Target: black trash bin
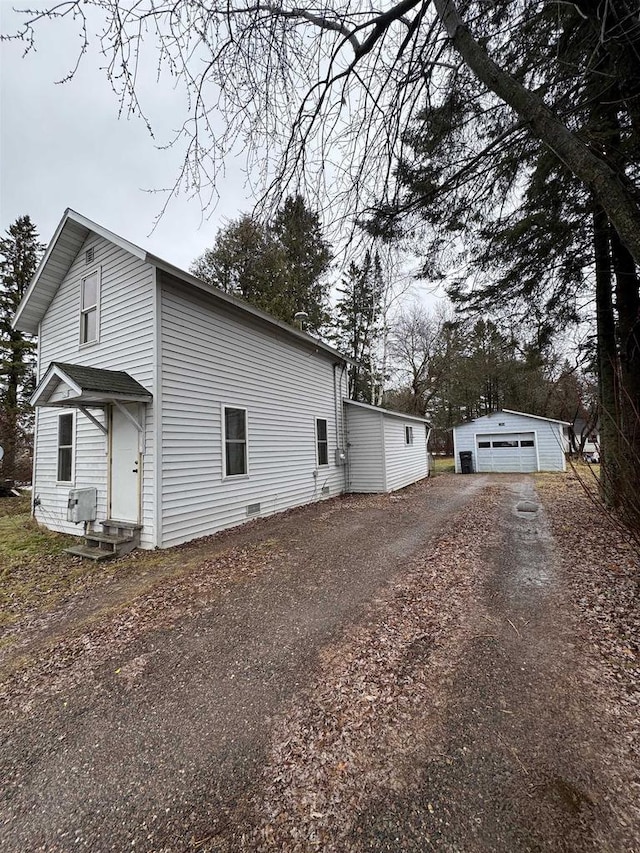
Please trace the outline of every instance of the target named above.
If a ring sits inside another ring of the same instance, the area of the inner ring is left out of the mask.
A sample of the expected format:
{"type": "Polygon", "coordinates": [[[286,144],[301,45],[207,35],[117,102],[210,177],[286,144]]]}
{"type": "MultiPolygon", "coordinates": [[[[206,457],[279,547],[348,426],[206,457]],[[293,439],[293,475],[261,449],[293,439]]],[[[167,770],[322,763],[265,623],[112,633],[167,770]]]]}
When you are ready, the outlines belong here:
{"type": "Polygon", "coordinates": [[[472,451],[461,451],[459,454],[460,457],[461,471],[464,474],[469,474],[473,473],[473,455],[472,451]]]}

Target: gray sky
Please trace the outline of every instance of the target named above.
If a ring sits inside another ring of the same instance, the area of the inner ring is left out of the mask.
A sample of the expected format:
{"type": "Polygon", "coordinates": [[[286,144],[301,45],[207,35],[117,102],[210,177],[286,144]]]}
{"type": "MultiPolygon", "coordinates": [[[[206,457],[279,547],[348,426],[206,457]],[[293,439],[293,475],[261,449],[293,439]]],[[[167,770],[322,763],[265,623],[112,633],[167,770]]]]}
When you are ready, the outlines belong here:
{"type": "MultiPolygon", "coordinates": [[[[252,208],[251,188],[246,187],[241,158],[227,158],[225,178],[219,187],[220,200],[211,218],[203,223],[199,199],[190,200],[184,195],[171,201],[168,210],[152,234],[154,220],[162,206],[165,196],[144,192],[173,185],[178,173],[181,159],[179,150],[159,151],[156,145],[168,142],[183,110],[178,93],[152,79],[141,84],[142,101],[153,120],[158,139],[152,140],[143,122],[136,118],[118,120],[118,103],[103,73],[98,70],[100,59],[95,52],[87,57],[74,80],[57,86],[55,82],[69,72],[77,46],[77,25],[44,24],[41,34],[50,33],[49,39],[40,38],[37,51],[22,59],[22,45],[4,42],[0,50],[0,229],[2,233],[20,215],[28,214],[36,225],[43,241],[48,242],[67,206],[184,269],[211,244],[219,225],[252,208]]],[[[10,6],[17,0],[0,0],[0,31],[8,32],[15,17],[10,6]]]]}

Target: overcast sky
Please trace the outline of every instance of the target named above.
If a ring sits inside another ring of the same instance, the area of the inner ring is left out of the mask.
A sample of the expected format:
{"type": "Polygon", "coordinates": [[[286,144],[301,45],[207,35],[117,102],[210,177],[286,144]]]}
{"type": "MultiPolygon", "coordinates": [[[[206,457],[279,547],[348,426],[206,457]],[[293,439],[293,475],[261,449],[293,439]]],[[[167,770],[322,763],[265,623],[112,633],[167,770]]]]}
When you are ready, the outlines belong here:
{"type": "MultiPolygon", "coordinates": [[[[2,233],[19,215],[28,214],[36,225],[43,241],[48,242],[67,206],[135,243],[186,269],[212,242],[219,225],[252,208],[253,200],[238,158],[227,158],[225,180],[219,185],[220,201],[210,220],[203,222],[198,199],[176,198],[152,234],[154,223],[165,197],[144,192],[170,186],[178,174],[181,159],[178,151],[158,151],[157,144],[168,140],[182,113],[179,97],[170,87],[157,85],[153,79],[142,85],[141,96],[158,132],[155,143],[140,119],[118,119],[118,103],[103,73],[98,70],[99,58],[94,52],[84,61],[75,79],[59,86],[54,83],[68,72],[77,48],[77,25],[63,26],[47,23],[42,31],[51,37],[39,39],[37,52],[22,58],[22,45],[3,42],[0,52],[0,226],[2,233]]],[[[0,0],[0,31],[8,32],[15,17],[10,6],[19,0],[0,0]]]]}
{"type": "MultiPolygon", "coordinates": [[[[186,116],[184,97],[169,82],[158,83],[155,78],[156,54],[140,79],[136,90],[156,134],[153,140],[141,118],[118,118],[118,101],[105,76],[96,36],[89,29],[90,48],[74,79],[62,84],[55,83],[69,74],[77,56],[79,23],[70,21],[45,22],[40,28],[36,51],[23,58],[24,44],[4,41],[0,49],[0,234],[19,216],[28,214],[37,227],[41,240],[48,244],[67,206],[136,244],[184,269],[213,243],[218,228],[252,208],[257,200],[244,172],[244,157],[228,155],[225,159],[225,175],[218,184],[219,202],[210,216],[203,220],[200,200],[183,195],[172,199],[157,226],[156,221],[167,195],[155,192],[174,184],[183,159],[180,149],[159,150],[170,140],[186,116]]],[[[26,6],[29,0],[0,0],[0,33],[14,32],[20,18],[12,11],[12,4],[26,6]]],[[[431,306],[441,291],[415,284],[410,288],[414,297],[431,306]]],[[[416,260],[407,258],[396,286],[404,288],[416,267],[416,260]]],[[[340,276],[337,261],[334,277],[340,276]]]]}

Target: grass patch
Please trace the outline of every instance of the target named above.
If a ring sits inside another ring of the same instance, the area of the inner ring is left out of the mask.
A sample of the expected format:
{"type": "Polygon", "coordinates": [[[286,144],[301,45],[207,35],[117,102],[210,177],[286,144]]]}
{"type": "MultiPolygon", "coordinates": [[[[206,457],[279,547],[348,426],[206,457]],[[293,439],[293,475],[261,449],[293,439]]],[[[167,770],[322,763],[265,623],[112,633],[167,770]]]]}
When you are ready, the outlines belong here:
{"type": "Polygon", "coordinates": [[[0,516],[0,558],[4,569],[15,563],[20,563],[34,557],[40,557],[47,558],[61,553],[64,547],[68,546],[70,542],[70,537],[48,530],[38,525],[29,513],[0,516]]]}
{"type": "Polygon", "coordinates": [[[433,474],[435,475],[449,473],[455,473],[455,462],[453,457],[434,456],[434,463],[433,474]]]}
{"type": "Polygon", "coordinates": [[[73,576],[86,571],[83,566],[80,573],[78,565],[71,566],[67,558],[61,557],[63,549],[70,544],[71,538],[39,526],[29,513],[29,497],[26,501],[27,512],[13,512],[13,506],[6,506],[7,502],[12,502],[25,508],[24,498],[4,498],[0,510],[0,609],[0,624],[5,626],[12,623],[18,618],[24,607],[43,602],[48,597],[65,590],[73,576]]]}
{"type": "Polygon", "coordinates": [[[8,516],[25,515],[29,515],[30,511],[31,498],[29,493],[24,493],[19,497],[0,497],[0,519],[8,516]]]}

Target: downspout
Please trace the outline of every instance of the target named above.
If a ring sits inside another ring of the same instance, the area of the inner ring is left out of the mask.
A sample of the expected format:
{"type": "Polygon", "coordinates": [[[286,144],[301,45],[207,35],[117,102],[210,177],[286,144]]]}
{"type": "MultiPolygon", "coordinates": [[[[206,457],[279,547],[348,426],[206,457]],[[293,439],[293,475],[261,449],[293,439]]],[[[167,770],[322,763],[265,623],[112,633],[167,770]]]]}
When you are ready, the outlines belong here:
{"type": "Polygon", "coordinates": [[[427,477],[431,476],[430,461],[430,455],[428,447],[430,438],[432,431],[431,425],[429,425],[426,434],[426,444],[425,442],[426,451],[427,473],[427,477]]]}
{"type": "MultiPolygon", "coordinates": [[[[333,362],[333,369],[334,414],[335,420],[336,439],[337,449],[341,447],[343,452],[347,454],[344,417],[344,405],[342,409],[342,421],[339,420],[338,397],[338,386],[341,392],[346,366],[346,362],[333,362]],[[339,384],[336,379],[336,368],[341,367],[341,372],[339,384]]],[[[343,493],[348,492],[348,457],[343,465],[343,493]]],[[[342,392],[340,395],[340,403],[342,406],[342,392]]]]}

